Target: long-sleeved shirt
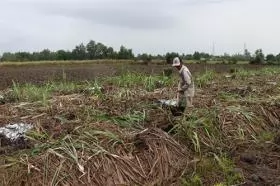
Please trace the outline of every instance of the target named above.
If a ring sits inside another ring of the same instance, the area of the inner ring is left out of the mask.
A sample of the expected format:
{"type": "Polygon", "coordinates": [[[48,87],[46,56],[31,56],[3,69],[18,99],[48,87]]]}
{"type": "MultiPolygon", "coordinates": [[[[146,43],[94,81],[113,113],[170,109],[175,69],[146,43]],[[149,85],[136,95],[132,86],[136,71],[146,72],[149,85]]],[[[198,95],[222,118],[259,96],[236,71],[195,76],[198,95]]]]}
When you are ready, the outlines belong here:
{"type": "Polygon", "coordinates": [[[186,96],[190,96],[193,97],[194,95],[194,82],[191,74],[189,70],[186,66],[183,65],[180,70],[179,73],[180,77],[180,81],[178,85],[178,89],[184,91],[184,93],[186,96]]]}

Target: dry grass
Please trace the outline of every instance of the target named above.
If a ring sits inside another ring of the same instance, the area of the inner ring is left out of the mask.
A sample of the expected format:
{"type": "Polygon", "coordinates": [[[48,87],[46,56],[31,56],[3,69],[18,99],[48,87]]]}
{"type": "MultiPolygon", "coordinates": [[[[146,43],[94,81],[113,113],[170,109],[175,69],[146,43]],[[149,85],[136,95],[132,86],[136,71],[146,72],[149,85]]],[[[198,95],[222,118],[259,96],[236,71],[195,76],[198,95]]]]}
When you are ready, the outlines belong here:
{"type": "Polygon", "coordinates": [[[116,137],[112,132],[104,131],[99,131],[87,129],[87,130],[76,131],[77,135],[69,135],[65,137],[57,144],[51,144],[46,151],[35,157],[26,154],[20,156],[18,162],[7,161],[2,166],[5,170],[1,185],[18,185],[22,184],[31,185],[35,183],[38,185],[128,185],[134,184],[141,185],[168,185],[178,183],[178,178],[187,166],[190,158],[188,151],[182,148],[182,146],[167,134],[159,129],[147,129],[128,136],[124,135],[116,137]],[[11,180],[6,179],[10,177],[16,178],[11,180]],[[113,144],[113,148],[108,144],[113,144]]]}
{"type": "MultiPolygon", "coordinates": [[[[280,155],[275,150],[280,149],[276,131],[279,127],[280,113],[279,84],[266,84],[267,81],[279,82],[280,78],[273,70],[263,70],[268,74],[252,76],[259,81],[248,80],[255,91],[247,92],[239,89],[248,83],[242,80],[247,74],[236,74],[235,78],[225,79],[224,75],[214,74],[206,74],[205,83],[197,91],[195,102],[196,108],[189,110],[186,115],[180,118],[173,118],[169,112],[152,104],[156,100],[162,98],[172,98],[175,90],[173,82],[166,81],[159,89],[153,87],[160,78],[148,76],[139,80],[136,74],[129,74],[129,82],[125,76],[114,79],[84,84],[80,86],[78,91],[74,88],[68,91],[60,91],[53,87],[43,105],[41,99],[33,101],[27,97],[23,100],[11,101],[0,106],[0,125],[19,121],[33,123],[35,129],[28,134],[28,146],[22,149],[15,147],[1,147],[0,169],[1,185],[170,185],[212,185],[217,184],[232,185],[250,181],[250,177],[258,165],[244,165],[239,158],[240,154],[249,150],[266,153],[272,160],[278,162],[280,155]],[[162,130],[170,126],[174,128],[167,133],[162,130]],[[244,168],[244,172],[235,172],[236,167],[244,168]],[[97,91],[92,91],[91,87],[103,87],[97,91]],[[272,90],[266,95],[262,94],[264,90],[272,90]],[[219,91],[227,92],[226,96],[219,94],[219,91]],[[252,166],[252,170],[246,168],[252,166]]],[[[263,159],[259,163],[264,162],[265,170],[273,177],[279,173],[280,169],[275,164],[273,171],[269,163],[263,159]]],[[[258,174],[265,174],[261,170],[258,174]]],[[[273,183],[277,183],[276,178],[273,183]]]]}
{"type": "Polygon", "coordinates": [[[18,62],[2,62],[1,61],[0,66],[16,66],[41,65],[67,65],[84,64],[105,64],[103,63],[109,64],[113,64],[111,63],[117,64],[115,63],[122,64],[131,64],[136,62],[132,60],[113,60],[105,59],[103,60],[87,60],[79,61],[75,60],[57,61],[36,61],[18,62]]]}

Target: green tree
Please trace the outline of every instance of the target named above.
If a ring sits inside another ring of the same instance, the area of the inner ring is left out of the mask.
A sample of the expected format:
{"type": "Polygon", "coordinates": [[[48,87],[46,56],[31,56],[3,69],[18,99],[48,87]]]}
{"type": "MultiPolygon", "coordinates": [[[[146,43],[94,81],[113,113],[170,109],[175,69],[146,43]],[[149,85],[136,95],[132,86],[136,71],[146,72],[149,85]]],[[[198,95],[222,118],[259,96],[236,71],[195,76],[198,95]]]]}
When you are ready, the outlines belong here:
{"type": "Polygon", "coordinates": [[[209,59],[210,58],[210,54],[202,52],[201,54],[200,52],[200,57],[202,58],[209,59]]]}
{"type": "Polygon", "coordinates": [[[78,44],[72,51],[59,50],[54,52],[49,50],[50,49],[45,49],[39,52],[32,52],[34,53],[25,52],[7,53],[9,52],[3,53],[3,54],[0,58],[1,61],[25,61],[58,60],[75,60],[98,59],[134,59],[134,55],[132,51],[132,49],[127,49],[126,47],[122,46],[120,48],[119,52],[114,51],[113,47],[108,47],[100,42],[96,43],[95,41],[91,40],[90,39],[89,43],[85,46],[82,42],[79,46],[78,44]]]}
{"type": "Polygon", "coordinates": [[[194,52],[193,57],[194,60],[200,60],[201,56],[199,52],[195,51],[197,52],[194,52]]]}
{"type": "Polygon", "coordinates": [[[96,45],[95,41],[91,40],[90,40],[88,44],[86,45],[86,49],[88,56],[88,58],[92,60],[92,59],[96,59],[96,45]]]}
{"type": "Polygon", "coordinates": [[[49,49],[46,49],[42,50],[39,54],[39,60],[51,60],[51,51],[49,49]]]}
{"type": "Polygon", "coordinates": [[[231,56],[229,60],[229,61],[233,62],[234,61],[238,62],[239,61],[246,61],[247,60],[245,56],[241,54],[235,54],[231,56]]]}
{"type": "Polygon", "coordinates": [[[141,60],[145,63],[147,64],[152,61],[152,55],[145,53],[141,54],[140,53],[137,57],[137,59],[141,60]]]}
{"type": "Polygon", "coordinates": [[[164,60],[165,58],[165,56],[163,55],[158,54],[154,57],[155,59],[164,60]]]}
{"type": "Polygon", "coordinates": [[[106,58],[107,54],[107,47],[105,45],[101,43],[97,43],[95,47],[96,49],[95,55],[96,59],[101,59],[106,58]]]}
{"type": "Polygon", "coordinates": [[[33,52],[32,55],[33,61],[40,61],[41,60],[40,53],[41,52],[33,52]]]}
{"type": "Polygon", "coordinates": [[[69,56],[69,52],[68,52],[64,50],[58,50],[56,53],[56,60],[67,60],[71,59],[71,56],[69,56]]]}
{"type": "Polygon", "coordinates": [[[173,52],[169,53],[166,53],[165,59],[166,57],[166,61],[168,64],[172,64],[173,59],[176,57],[180,57],[181,56],[177,53],[173,52]]]}
{"type": "Polygon", "coordinates": [[[277,61],[274,63],[280,65],[280,52],[279,54],[275,56],[275,60],[277,61]]]}
{"type": "Polygon", "coordinates": [[[86,58],[86,53],[87,55],[86,50],[86,48],[82,42],[81,44],[75,47],[75,49],[73,49],[72,53],[73,59],[78,60],[85,60],[86,58]]]}
{"type": "Polygon", "coordinates": [[[252,64],[264,64],[264,55],[262,49],[259,49],[255,51],[255,57],[249,62],[252,64]]]}
{"type": "Polygon", "coordinates": [[[251,55],[249,51],[247,50],[249,49],[245,49],[244,52],[244,54],[245,60],[249,61],[251,59],[251,55]]]}
{"type": "Polygon", "coordinates": [[[22,62],[27,61],[32,61],[32,55],[28,52],[16,52],[15,55],[16,57],[16,61],[21,62],[19,61],[24,61],[22,62]]]}
{"type": "Polygon", "coordinates": [[[280,62],[280,52],[279,54],[275,56],[276,61],[280,62]]]}
{"type": "Polygon", "coordinates": [[[193,59],[193,55],[192,54],[188,54],[184,56],[184,59],[187,60],[192,60],[193,59]]]}
{"type": "Polygon", "coordinates": [[[230,64],[237,64],[237,62],[241,59],[237,57],[239,56],[232,56],[231,58],[230,56],[229,63],[230,64]]]}
{"type": "Polygon", "coordinates": [[[121,46],[119,51],[118,54],[118,59],[133,59],[134,57],[134,53],[133,55],[132,49],[128,49],[123,46],[121,46]]]}
{"type": "Polygon", "coordinates": [[[5,54],[4,52],[1,58],[1,61],[9,61],[13,62],[16,61],[16,57],[15,54],[9,52],[5,52],[5,54]]]}
{"type": "Polygon", "coordinates": [[[272,54],[269,54],[266,56],[266,60],[269,62],[275,62],[276,61],[276,57],[272,54]]]}
{"type": "Polygon", "coordinates": [[[112,47],[108,47],[106,53],[106,58],[111,59],[117,59],[117,55],[118,55],[114,50],[112,47]]]}

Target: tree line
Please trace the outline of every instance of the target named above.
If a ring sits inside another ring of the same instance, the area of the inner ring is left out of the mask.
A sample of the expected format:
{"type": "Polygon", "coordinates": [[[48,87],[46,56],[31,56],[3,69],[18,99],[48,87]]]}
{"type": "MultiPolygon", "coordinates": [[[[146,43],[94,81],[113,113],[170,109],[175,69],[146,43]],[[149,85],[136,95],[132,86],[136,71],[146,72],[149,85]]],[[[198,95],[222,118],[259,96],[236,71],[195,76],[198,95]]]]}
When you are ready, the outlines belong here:
{"type": "Polygon", "coordinates": [[[145,53],[141,54],[135,55],[132,50],[123,46],[120,47],[119,51],[115,51],[112,47],[104,45],[104,44],[91,40],[85,45],[82,43],[76,46],[71,50],[64,50],[50,51],[49,49],[45,49],[39,52],[17,52],[13,53],[9,52],[5,52],[0,58],[1,61],[14,62],[37,61],[51,61],[74,60],[84,60],[107,59],[122,59],[137,60],[141,60],[145,62],[149,62],[154,59],[161,60],[165,60],[170,64],[175,56],[180,56],[184,60],[193,60],[201,62],[206,62],[211,60],[223,63],[229,63],[234,64],[240,61],[248,61],[253,64],[280,64],[280,53],[277,55],[269,54],[265,56],[263,53],[262,49],[257,49],[253,55],[246,48],[243,54],[238,54],[230,55],[226,54],[218,56],[211,55],[207,53],[197,51],[192,54],[180,54],[175,52],[167,53],[164,55],[153,55],[145,53]]]}
{"type": "Polygon", "coordinates": [[[5,52],[1,57],[1,61],[21,62],[28,61],[49,61],[72,60],[83,60],[106,59],[134,59],[134,55],[131,48],[129,49],[123,46],[120,47],[119,51],[115,51],[112,47],[109,47],[99,42],[96,42],[92,40],[85,45],[82,43],[78,45],[72,50],[64,50],[50,51],[49,49],[45,49],[39,52],[17,52],[13,53],[9,52],[5,52]]]}
{"type": "Polygon", "coordinates": [[[225,53],[224,55],[217,56],[211,55],[207,53],[201,53],[196,51],[192,56],[191,54],[185,55],[181,55],[177,53],[171,52],[173,53],[167,53],[165,57],[167,61],[167,62],[171,62],[175,55],[176,56],[180,56],[182,59],[187,60],[195,60],[200,62],[201,63],[205,63],[208,61],[213,61],[222,63],[237,64],[237,62],[248,62],[251,64],[261,64],[276,65],[280,65],[280,53],[276,55],[272,54],[268,54],[265,56],[262,50],[263,49],[258,49],[252,54],[246,49],[245,49],[243,54],[236,54],[230,55],[225,53]]]}

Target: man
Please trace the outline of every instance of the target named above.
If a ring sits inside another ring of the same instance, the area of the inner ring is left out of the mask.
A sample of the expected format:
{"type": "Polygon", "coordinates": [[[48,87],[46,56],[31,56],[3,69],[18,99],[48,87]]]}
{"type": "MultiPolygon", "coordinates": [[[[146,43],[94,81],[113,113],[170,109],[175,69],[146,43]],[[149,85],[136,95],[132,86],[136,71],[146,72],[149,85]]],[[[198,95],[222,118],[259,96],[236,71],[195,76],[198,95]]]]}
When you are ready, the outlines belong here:
{"type": "Polygon", "coordinates": [[[193,107],[192,103],[194,95],[194,82],[191,74],[188,68],[182,64],[182,60],[178,57],[175,57],[173,60],[172,66],[177,68],[178,72],[179,70],[180,81],[178,85],[177,98],[179,107],[193,107]]]}

